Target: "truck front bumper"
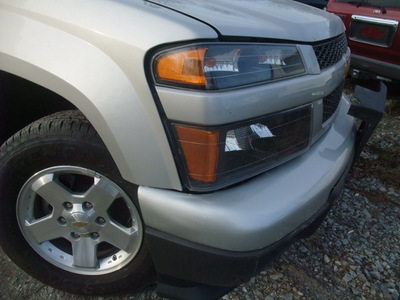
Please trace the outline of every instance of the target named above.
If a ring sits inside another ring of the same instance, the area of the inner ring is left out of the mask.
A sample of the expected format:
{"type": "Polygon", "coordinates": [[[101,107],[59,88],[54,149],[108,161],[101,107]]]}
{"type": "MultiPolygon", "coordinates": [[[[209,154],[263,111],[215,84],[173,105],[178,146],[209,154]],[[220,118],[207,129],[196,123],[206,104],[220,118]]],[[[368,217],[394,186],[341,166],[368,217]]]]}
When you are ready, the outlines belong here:
{"type": "Polygon", "coordinates": [[[160,296],[176,299],[188,299],[195,300],[218,299],[227,293],[239,284],[247,281],[265,268],[267,264],[297,240],[311,235],[320,225],[327,215],[335,200],[341,194],[350,164],[346,169],[337,183],[332,189],[325,204],[311,217],[297,228],[279,240],[264,248],[252,251],[238,252],[216,249],[178,238],[161,231],[150,228],[146,230],[147,241],[154,259],[158,274],[158,280],[157,291],[160,296]]]}
{"type": "MultiPolygon", "coordinates": [[[[334,201],[341,193],[346,175],[353,162],[355,153],[359,153],[372,131],[364,129],[363,138],[356,134],[356,119],[348,114],[350,105],[347,99],[343,97],[335,120],[327,131],[306,153],[284,164],[239,185],[211,193],[203,194],[191,194],[140,186],[138,192],[140,206],[146,226],[146,241],[150,250],[158,276],[158,294],[178,299],[217,299],[239,284],[248,280],[264,267],[269,261],[298,239],[309,235],[317,228],[329,211],[334,201]]],[[[349,112],[356,116],[360,110],[353,105],[349,112]]],[[[373,130],[377,123],[374,118],[373,125],[368,128],[373,130]]],[[[364,118],[362,113],[358,118],[364,118]]],[[[369,124],[369,119],[363,122],[369,124]]]]}

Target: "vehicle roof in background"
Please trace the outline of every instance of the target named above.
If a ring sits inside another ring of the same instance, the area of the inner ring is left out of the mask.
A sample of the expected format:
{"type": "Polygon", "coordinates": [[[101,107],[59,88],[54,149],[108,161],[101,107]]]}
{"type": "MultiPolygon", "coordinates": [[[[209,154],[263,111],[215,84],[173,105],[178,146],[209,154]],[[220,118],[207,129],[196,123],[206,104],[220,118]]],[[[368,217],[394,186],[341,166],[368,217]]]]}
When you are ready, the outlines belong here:
{"type": "Polygon", "coordinates": [[[356,5],[371,5],[379,7],[391,7],[400,8],[400,1],[398,0],[335,0],[338,2],[355,4],[356,5]]]}

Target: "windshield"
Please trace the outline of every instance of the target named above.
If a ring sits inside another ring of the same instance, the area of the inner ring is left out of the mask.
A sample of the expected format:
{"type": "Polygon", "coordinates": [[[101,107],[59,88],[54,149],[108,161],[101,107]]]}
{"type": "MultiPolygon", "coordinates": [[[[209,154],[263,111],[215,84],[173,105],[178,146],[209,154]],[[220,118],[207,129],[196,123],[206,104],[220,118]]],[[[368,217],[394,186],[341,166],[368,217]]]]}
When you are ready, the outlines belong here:
{"type": "Polygon", "coordinates": [[[400,8],[400,0],[336,0],[337,2],[341,2],[357,4],[362,5],[367,5],[379,7],[391,7],[400,8]]]}

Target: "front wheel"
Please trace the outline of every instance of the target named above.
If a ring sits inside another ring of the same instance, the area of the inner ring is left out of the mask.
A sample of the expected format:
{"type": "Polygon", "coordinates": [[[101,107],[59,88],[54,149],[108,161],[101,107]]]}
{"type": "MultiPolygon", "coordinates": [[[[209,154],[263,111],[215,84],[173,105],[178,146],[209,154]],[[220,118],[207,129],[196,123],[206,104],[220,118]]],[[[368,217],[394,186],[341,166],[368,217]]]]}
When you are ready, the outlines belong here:
{"type": "Polygon", "coordinates": [[[5,252],[15,263],[32,276],[50,285],[72,292],[90,295],[116,293],[139,290],[154,280],[154,273],[148,249],[143,241],[144,231],[140,214],[137,208],[136,187],[121,178],[111,157],[97,134],[86,119],[77,111],[68,111],[55,114],[35,122],[19,132],[0,148],[0,243],[5,252]]]}

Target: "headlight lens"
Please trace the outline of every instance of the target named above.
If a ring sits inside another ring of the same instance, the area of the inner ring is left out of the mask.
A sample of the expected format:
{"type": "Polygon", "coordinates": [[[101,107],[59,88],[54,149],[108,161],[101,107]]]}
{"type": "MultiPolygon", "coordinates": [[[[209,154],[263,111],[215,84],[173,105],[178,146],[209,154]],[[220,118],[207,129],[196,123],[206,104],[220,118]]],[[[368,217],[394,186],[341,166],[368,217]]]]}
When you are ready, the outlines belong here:
{"type": "Polygon", "coordinates": [[[305,69],[299,52],[296,46],[290,45],[266,44],[201,44],[164,51],[155,57],[153,65],[153,72],[156,83],[162,84],[186,87],[200,89],[215,90],[229,88],[281,79],[298,75],[305,73],[305,69]]]}

